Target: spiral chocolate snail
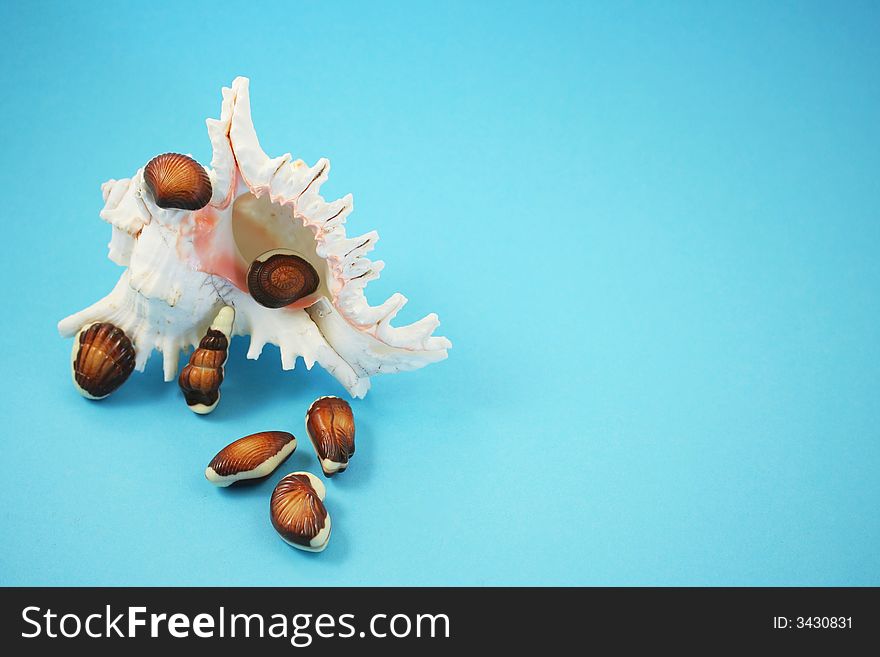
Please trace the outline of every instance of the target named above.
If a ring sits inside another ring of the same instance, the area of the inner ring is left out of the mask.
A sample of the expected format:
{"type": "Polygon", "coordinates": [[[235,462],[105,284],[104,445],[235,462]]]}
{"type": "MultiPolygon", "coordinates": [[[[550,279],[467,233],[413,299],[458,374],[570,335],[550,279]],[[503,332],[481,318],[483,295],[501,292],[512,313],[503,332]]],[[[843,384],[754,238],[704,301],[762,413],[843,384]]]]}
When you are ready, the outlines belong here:
{"type": "Polygon", "coordinates": [[[178,382],[189,408],[195,413],[206,414],[214,410],[219,402],[221,386],[224,374],[224,367],[228,354],[229,342],[235,315],[234,308],[225,305],[220,311],[179,376],[178,382]]]}

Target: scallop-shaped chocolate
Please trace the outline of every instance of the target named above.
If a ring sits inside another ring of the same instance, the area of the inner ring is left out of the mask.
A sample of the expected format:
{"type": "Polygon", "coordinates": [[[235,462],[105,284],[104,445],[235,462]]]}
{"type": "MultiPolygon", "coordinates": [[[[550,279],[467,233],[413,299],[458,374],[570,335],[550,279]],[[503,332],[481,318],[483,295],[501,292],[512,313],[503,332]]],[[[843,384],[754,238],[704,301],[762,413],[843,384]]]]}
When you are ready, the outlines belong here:
{"type": "Polygon", "coordinates": [[[239,480],[260,478],[271,474],[296,448],[296,439],[292,434],[281,431],[266,431],[249,435],[237,440],[223,448],[211,461],[205,471],[206,478],[215,485],[225,487],[239,480]]]}
{"type": "Polygon", "coordinates": [[[212,191],[210,179],[204,167],[192,158],[178,153],[166,153],[153,158],[147,165],[144,171],[144,180],[154,199],[156,205],[162,208],[171,208],[189,210],[199,210],[210,202],[212,191]]]}
{"type": "Polygon", "coordinates": [[[252,262],[247,273],[247,283],[249,292],[256,302],[268,308],[280,308],[291,304],[315,292],[319,284],[319,276],[314,267],[303,258],[289,251],[280,249],[264,253],[252,262]]]}
{"type": "Polygon", "coordinates": [[[228,353],[229,342],[235,315],[234,309],[230,306],[225,306],[220,311],[178,377],[178,382],[189,408],[199,414],[207,414],[214,410],[220,400],[220,389],[224,376],[224,366],[228,353]]]}
{"type": "Polygon", "coordinates": [[[348,466],[349,460],[355,453],[355,425],[351,406],[344,400],[337,397],[328,396],[320,398],[311,405],[306,416],[306,424],[307,432],[314,447],[324,474],[329,477],[339,472],[343,472],[348,466]]]}
{"type": "Polygon", "coordinates": [[[85,397],[91,399],[102,399],[116,390],[127,380],[135,367],[135,350],[133,344],[121,329],[108,322],[98,322],[82,328],[74,340],[72,355],[72,374],[75,387],[85,397]]]}
{"type": "Polygon", "coordinates": [[[326,491],[324,486],[318,477],[307,472],[296,472],[283,477],[274,490],[270,500],[270,517],[274,527],[284,541],[299,549],[316,552],[322,551],[329,541],[331,529],[330,517],[323,503],[326,491]]]}

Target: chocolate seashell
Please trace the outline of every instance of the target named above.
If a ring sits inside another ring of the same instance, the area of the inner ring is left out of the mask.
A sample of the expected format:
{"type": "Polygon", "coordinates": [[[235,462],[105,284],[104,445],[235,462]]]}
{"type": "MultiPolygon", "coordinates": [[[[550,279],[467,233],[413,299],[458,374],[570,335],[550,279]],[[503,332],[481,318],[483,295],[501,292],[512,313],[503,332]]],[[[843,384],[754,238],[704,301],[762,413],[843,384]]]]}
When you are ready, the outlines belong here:
{"type": "Polygon", "coordinates": [[[178,153],[165,153],[154,158],[148,163],[144,171],[144,180],[154,199],[156,205],[162,208],[171,208],[189,210],[197,210],[206,206],[210,201],[212,194],[212,187],[210,179],[204,167],[192,158],[178,153]]]}
{"type": "Polygon", "coordinates": [[[228,354],[229,341],[235,316],[234,309],[230,306],[225,306],[219,313],[178,377],[178,382],[189,408],[199,414],[207,414],[214,410],[219,402],[220,390],[224,375],[224,367],[228,354]]]}
{"type": "Polygon", "coordinates": [[[346,469],[350,459],[355,453],[355,427],[352,409],[348,402],[337,397],[330,396],[320,398],[311,405],[306,416],[306,426],[308,434],[317,454],[324,475],[329,477],[346,469]]]}
{"type": "MultiPolygon", "coordinates": [[[[415,370],[446,359],[452,344],[440,333],[438,316],[432,312],[412,323],[399,321],[408,299],[382,282],[382,299],[369,292],[385,266],[371,255],[380,235],[372,229],[353,235],[349,221],[354,207],[351,193],[328,194],[330,162],[322,157],[310,164],[285,152],[272,154],[263,149],[252,119],[248,80],[238,76],[224,92],[220,111],[207,121],[209,149],[193,154],[168,142],[156,159],[142,156],[132,171],[113,173],[102,185],[95,210],[113,227],[108,251],[100,250],[119,266],[113,286],[58,323],[58,332],[69,342],[85,324],[108,320],[124,330],[137,350],[136,369],[141,369],[154,351],[163,364],[148,373],[176,381],[205,333],[211,314],[225,304],[236,308],[234,333],[251,340],[240,352],[232,339],[219,396],[246,394],[250,405],[264,403],[254,385],[229,386],[238,375],[233,358],[263,359],[258,369],[264,379],[270,368],[265,360],[273,359],[281,370],[290,370],[300,361],[310,370],[316,364],[343,386],[332,391],[347,399],[365,397],[375,375],[415,370]],[[297,262],[303,282],[299,291],[266,297],[255,293],[264,305],[280,305],[310,290],[315,291],[287,306],[272,310],[254,300],[245,277],[253,261],[281,248],[306,260],[310,267],[297,262]],[[177,184],[174,163],[191,173],[196,184],[177,184]],[[196,208],[207,202],[201,210],[162,209],[156,204],[196,208]],[[180,191],[185,202],[174,202],[180,191]]],[[[206,379],[184,377],[184,387],[206,394],[193,407],[211,407],[213,389],[220,381],[214,362],[198,360],[206,379]]],[[[68,269],[43,268],[40,275],[53,278],[52,288],[65,293],[74,281],[62,280],[68,269]]],[[[33,273],[29,270],[17,296],[26,297],[33,287],[33,273]]],[[[174,118],[175,106],[154,112],[157,121],[174,118]]],[[[440,277],[457,267],[444,260],[433,267],[440,277]]],[[[32,364],[29,369],[7,375],[47,377],[32,364]]],[[[494,232],[486,235],[495,244],[510,239],[494,232]]],[[[21,249],[15,235],[6,235],[10,248],[21,249]]],[[[294,411],[293,423],[303,420],[302,406],[294,411]]],[[[454,224],[464,242],[471,239],[467,231],[454,224]]],[[[180,21],[170,10],[163,15],[166,22],[180,21]]],[[[46,292],[37,302],[62,295],[46,292]]],[[[84,296],[80,290],[60,306],[84,296]]],[[[192,22],[190,32],[198,32],[202,26],[192,22]]],[[[361,434],[365,417],[357,417],[361,434]]],[[[526,336],[540,343],[543,335],[526,336]]]]}
{"type": "Polygon", "coordinates": [[[280,308],[291,304],[315,292],[320,282],[318,274],[314,267],[303,258],[289,251],[280,249],[264,253],[251,264],[247,273],[247,283],[249,292],[256,302],[268,308],[280,308]]]}
{"type": "Polygon", "coordinates": [[[83,396],[90,399],[101,399],[112,393],[124,383],[133,371],[135,364],[135,350],[131,341],[119,327],[107,322],[99,322],[83,327],[77,335],[74,341],[72,356],[72,370],[74,385],[83,396]]]}
{"type": "Polygon", "coordinates": [[[296,548],[316,552],[324,550],[330,538],[331,526],[330,517],[323,503],[326,492],[323,483],[315,476],[307,472],[294,472],[281,479],[272,494],[270,501],[270,517],[274,527],[284,541],[296,548]]]}
{"type": "Polygon", "coordinates": [[[255,479],[268,476],[296,450],[296,439],[291,433],[280,431],[266,431],[249,435],[237,440],[223,448],[211,461],[205,471],[206,478],[216,486],[224,487],[242,479],[255,479]]]}

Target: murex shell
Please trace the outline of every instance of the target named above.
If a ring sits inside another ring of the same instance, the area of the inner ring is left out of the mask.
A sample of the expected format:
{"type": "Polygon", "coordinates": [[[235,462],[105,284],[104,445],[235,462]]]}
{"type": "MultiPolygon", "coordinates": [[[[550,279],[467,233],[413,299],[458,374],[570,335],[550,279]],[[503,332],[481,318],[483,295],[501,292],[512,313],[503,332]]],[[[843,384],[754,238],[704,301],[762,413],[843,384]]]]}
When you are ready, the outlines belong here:
{"type": "Polygon", "coordinates": [[[310,166],[286,154],[272,159],[262,151],[251,118],[248,79],[239,77],[224,92],[220,118],[206,121],[214,155],[209,169],[184,154],[169,153],[156,157],[129,178],[107,181],[102,187],[105,205],[99,216],[112,225],[109,259],[126,268],[113,290],[104,299],[58,323],[60,334],[69,338],[91,323],[105,323],[119,330],[134,347],[135,368],[142,372],[153,349],[163,353],[165,381],[177,379],[180,350],[197,346],[220,309],[228,305],[236,310],[232,335],[250,335],[248,358],[257,359],[266,343],[278,345],[283,369],[292,369],[300,356],[309,370],[316,362],[337,378],[353,397],[364,397],[374,374],[413,370],[444,359],[451,344],[446,338],[432,335],[440,321],[434,313],[408,326],[396,327],[390,324],[407,300],[398,292],[377,306],[369,306],[363,289],[378,276],[385,263],[366,258],[379,237],[376,232],[348,238],[344,224],[353,207],[351,194],[328,203],[319,193],[331,167],[325,158],[310,166]]]}

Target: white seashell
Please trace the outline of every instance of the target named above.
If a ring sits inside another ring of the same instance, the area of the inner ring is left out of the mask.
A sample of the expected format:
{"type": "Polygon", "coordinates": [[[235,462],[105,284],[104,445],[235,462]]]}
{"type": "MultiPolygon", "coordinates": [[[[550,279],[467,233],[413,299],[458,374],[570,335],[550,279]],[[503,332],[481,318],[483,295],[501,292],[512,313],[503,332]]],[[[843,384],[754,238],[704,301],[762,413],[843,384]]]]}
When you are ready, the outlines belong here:
{"type": "Polygon", "coordinates": [[[129,179],[109,180],[102,187],[105,204],[100,216],[112,225],[109,259],[127,268],[107,297],[58,323],[60,334],[69,338],[90,322],[110,322],[126,333],[136,349],[136,369],[142,372],[153,349],[163,353],[165,381],[177,379],[179,351],[197,345],[221,306],[232,306],[236,314],[234,334],[251,336],[248,358],[258,358],[266,342],[279,346],[283,369],[292,369],[300,356],[309,370],[316,362],[337,378],[353,397],[364,397],[374,374],[413,370],[446,358],[451,344],[446,338],[432,335],[439,323],[434,313],[408,326],[394,327],[390,323],[407,299],[397,292],[381,305],[370,307],[363,292],[369,281],[378,277],[385,263],[365,258],[379,237],[374,231],[359,237],[346,237],[344,223],[353,206],[351,195],[327,203],[319,191],[329,172],[330,162],[321,158],[312,168],[288,154],[272,159],[261,150],[251,118],[247,78],[238,77],[224,92],[220,118],[206,121],[214,153],[208,173],[211,202],[197,210],[158,206],[144,179],[144,167],[129,179]],[[251,264],[262,254],[279,249],[296,254],[313,267],[321,280],[316,291],[282,308],[266,308],[249,295],[246,275],[251,264]]]}
{"type": "Polygon", "coordinates": [[[270,498],[270,520],[281,538],[290,545],[298,549],[313,552],[320,552],[325,549],[330,538],[332,525],[330,516],[323,502],[326,495],[324,484],[313,474],[301,471],[288,474],[279,481],[270,498]]]}

